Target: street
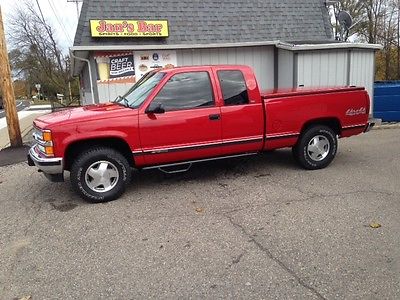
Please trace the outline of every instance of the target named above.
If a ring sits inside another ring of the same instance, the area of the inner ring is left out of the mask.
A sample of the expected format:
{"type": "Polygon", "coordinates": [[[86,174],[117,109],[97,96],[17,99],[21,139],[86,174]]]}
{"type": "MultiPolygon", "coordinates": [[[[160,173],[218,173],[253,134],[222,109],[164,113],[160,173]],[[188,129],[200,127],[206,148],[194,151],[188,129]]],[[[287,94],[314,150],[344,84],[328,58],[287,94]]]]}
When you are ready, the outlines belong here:
{"type": "MultiPolygon", "coordinates": [[[[26,100],[17,100],[16,103],[17,110],[18,112],[21,111],[30,106],[30,102],[26,100]]],[[[5,117],[5,113],[4,109],[0,109],[0,119],[4,117],[5,117]]]]}
{"type": "Polygon", "coordinates": [[[340,141],[338,156],[328,168],[316,171],[303,171],[294,162],[289,149],[247,158],[195,165],[187,174],[165,175],[157,171],[135,172],[132,184],[121,199],[104,204],[91,205],[76,197],[68,183],[51,183],[34,169],[23,163],[0,168],[0,299],[13,299],[31,295],[33,299],[127,299],[162,298],[321,299],[400,299],[400,129],[373,130],[372,132],[340,141]]]}

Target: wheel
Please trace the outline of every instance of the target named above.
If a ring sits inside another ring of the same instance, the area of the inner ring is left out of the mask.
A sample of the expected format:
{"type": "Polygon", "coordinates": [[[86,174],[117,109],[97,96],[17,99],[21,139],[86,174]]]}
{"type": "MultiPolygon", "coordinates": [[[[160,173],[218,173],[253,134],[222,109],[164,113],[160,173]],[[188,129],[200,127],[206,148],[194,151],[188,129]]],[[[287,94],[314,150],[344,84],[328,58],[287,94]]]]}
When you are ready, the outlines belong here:
{"type": "Polygon", "coordinates": [[[105,202],[117,199],[124,193],[126,186],[130,183],[131,175],[131,169],[127,160],[122,154],[112,149],[104,147],[95,147],[87,150],[80,154],[77,159],[72,165],[70,175],[72,187],[82,198],[90,202],[95,203],[105,202]]]}
{"type": "Polygon", "coordinates": [[[293,149],[292,152],[295,159],[303,168],[311,170],[320,169],[324,168],[330,164],[336,155],[338,145],[336,133],[330,128],[326,126],[318,125],[307,129],[301,136],[297,144],[293,149]]]}

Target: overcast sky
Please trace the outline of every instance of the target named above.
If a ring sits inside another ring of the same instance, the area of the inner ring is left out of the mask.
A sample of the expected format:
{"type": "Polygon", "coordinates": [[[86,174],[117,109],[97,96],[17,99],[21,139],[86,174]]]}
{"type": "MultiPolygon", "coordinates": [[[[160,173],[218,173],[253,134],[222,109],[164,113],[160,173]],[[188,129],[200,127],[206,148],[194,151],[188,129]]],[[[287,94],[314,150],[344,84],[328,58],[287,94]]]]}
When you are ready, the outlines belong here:
{"type": "MultiPolygon", "coordinates": [[[[70,46],[71,48],[74,38],[78,19],[77,17],[76,4],[73,2],[67,2],[67,0],[38,0],[40,6],[45,17],[50,24],[56,31],[58,40],[65,51],[67,51],[70,46]]],[[[0,0],[0,3],[3,15],[3,20],[5,24],[5,29],[7,34],[7,22],[14,9],[17,5],[23,6],[23,1],[5,0],[0,0]]],[[[36,0],[30,0],[35,6],[37,8],[36,0]]]]}

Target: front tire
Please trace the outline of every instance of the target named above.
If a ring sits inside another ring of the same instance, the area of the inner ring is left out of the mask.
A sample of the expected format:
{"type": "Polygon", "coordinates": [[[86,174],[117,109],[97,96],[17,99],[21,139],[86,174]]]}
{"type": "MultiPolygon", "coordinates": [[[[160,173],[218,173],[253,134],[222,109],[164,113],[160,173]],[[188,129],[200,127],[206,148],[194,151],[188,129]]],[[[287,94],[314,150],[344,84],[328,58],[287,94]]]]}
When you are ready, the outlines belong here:
{"type": "Polygon", "coordinates": [[[114,149],[103,147],[95,147],[87,150],[80,154],[77,159],[73,164],[71,168],[71,173],[70,177],[72,186],[79,196],[88,201],[94,203],[106,202],[117,199],[124,193],[126,186],[130,183],[131,177],[131,168],[126,158],[120,153],[114,149]]]}
{"type": "Polygon", "coordinates": [[[300,165],[302,167],[309,170],[321,169],[327,167],[333,160],[337,152],[338,143],[336,134],[330,127],[319,125],[308,128],[301,136],[297,144],[293,148],[293,154],[296,160],[300,165]]]}

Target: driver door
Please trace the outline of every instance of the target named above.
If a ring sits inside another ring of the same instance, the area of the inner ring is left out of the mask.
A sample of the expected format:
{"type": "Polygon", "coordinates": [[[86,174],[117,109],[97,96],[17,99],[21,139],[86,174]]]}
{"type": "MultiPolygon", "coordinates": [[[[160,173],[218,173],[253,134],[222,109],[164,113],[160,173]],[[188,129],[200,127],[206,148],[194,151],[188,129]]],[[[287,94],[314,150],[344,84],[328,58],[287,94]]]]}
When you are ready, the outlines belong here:
{"type": "Polygon", "coordinates": [[[181,72],[173,74],[150,103],[145,112],[139,114],[140,137],[145,165],[155,165],[203,158],[208,157],[219,156],[221,152],[222,138],[221,112],[215,101],[216,94],[211,81],[211,71],[202,69],[201,71],[181,72]]]}

